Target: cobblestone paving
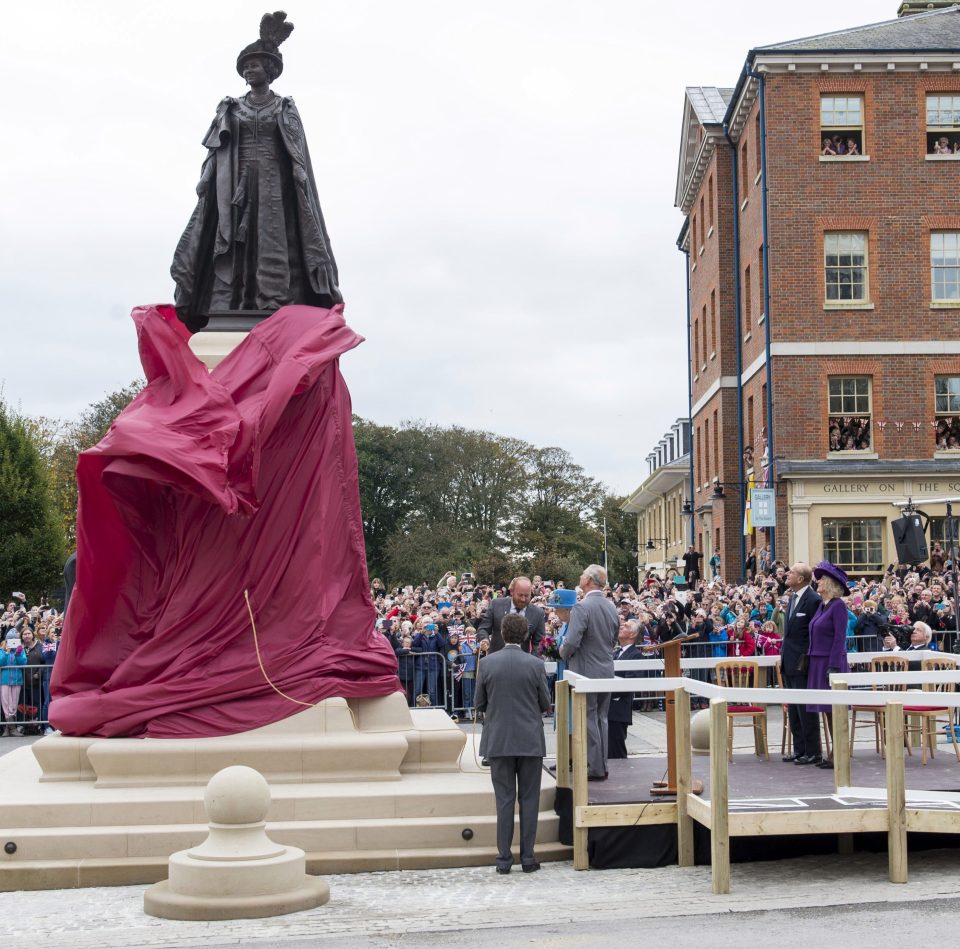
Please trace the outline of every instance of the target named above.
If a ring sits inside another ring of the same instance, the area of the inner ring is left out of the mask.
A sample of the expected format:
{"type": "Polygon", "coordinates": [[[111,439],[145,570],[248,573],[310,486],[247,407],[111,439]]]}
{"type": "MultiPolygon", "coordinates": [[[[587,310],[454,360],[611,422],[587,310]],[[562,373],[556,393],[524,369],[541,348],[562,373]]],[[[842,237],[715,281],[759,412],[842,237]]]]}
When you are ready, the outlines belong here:
{"type": "Polygon", "coordinates": [[[3,894],[6,910],[0,917],[0,945],[3,949],[149,947],[193,947],[320,944],[343,946],[360,938],[368,945],[392,945],[404,934],[449,933],[451,943],[470,944],[463,930],[530,929],[526,942],[537,940],[537,926],[548,919],[552,927],[595,922],[597,926],[630,919],[649,920],[791,908],[900,903],[953,898],[960,884],[960,865],[955,850],[911,854],[910,883],[901,886],[887,883],[885,855],[832,856],[733,865],[731,895],[712,896],[709,867],[576,872],[569,862],[545,865],[539,874],[498,876],[492,867],[328,876],[332,899],[326,907],[277,918],[204,923],[159,920],[142,913],[143,886],[3,894]],[[644,893],[669,894],[660,899],[642,899],[644,893]]]}

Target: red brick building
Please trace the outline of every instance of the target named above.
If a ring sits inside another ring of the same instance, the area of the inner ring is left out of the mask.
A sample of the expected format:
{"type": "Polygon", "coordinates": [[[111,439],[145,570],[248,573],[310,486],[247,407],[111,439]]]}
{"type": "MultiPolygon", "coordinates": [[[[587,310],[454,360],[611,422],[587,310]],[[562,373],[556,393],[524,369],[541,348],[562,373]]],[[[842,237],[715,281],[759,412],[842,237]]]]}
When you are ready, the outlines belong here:
{"type": "MultiPolygon", "coordinates": [[[[706,560],[718,549],[726,577],[742,575],[745,554],[770,542],[776,557],[788,561],[830,558],[858,575],[881,572],[896,556],[889,521],[899,516],[891,501],[960,495],[960,8],[936,1],[931,11],[912,14],[907,3],[894,20],[750,50],[735,88],[690,87],[685,98],[676,201],[686,218],[677,244],[687,256],[695,539],[706,560]],[[776,527],[758,531],[752,521],[751,486],[763,484],[775,490],[776,527]]],[[[919,505],[933,517],[931,540],[943,534],[944,505],[919,505]]]]}

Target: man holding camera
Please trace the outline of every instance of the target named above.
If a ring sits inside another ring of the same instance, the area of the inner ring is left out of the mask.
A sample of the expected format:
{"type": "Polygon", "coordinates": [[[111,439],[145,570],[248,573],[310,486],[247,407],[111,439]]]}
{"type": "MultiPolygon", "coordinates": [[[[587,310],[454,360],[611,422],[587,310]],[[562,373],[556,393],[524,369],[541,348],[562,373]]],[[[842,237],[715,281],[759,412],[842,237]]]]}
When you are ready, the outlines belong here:
{"type": "Polygon", "coordinates": [[[541,868],[534,855],[537,827],[543,758],[546,752],[542,715],[551,707],[544,663],[538,657],[525,654],[521,646],[528,634],[527,621],[514,612],[505,616],[500,630],[504,643],[503,648],[487,655],[479,664],[476,683],[475,710],[485,713],[479,753],[488,760],[496,801],[498,854],[496,860],[496,871],[501,874],[508,874],[513,863],[511,850],[514,830],[514,807],[519,798],[520,854],[523,873],[533,872],[541,868]]]}

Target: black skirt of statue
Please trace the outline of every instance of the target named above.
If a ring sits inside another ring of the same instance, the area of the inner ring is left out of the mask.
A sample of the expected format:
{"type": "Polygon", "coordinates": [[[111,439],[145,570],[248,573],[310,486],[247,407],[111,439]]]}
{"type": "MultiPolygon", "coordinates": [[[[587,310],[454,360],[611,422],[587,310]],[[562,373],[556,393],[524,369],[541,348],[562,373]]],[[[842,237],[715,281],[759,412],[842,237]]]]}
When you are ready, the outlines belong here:
{"type": "Polygon", "coordinates": [[[259,312],[265,316],[291,302],[326,307],[342,302],[336,266],[325,227],[300,118],[292,99],[275,96],[260,106],[245,99],[223,99],[204,142],[209,151],[202,170],[197,205],[177,247],[170,272],[176,284],[176,307],[181,319],[193,330],[204,327],[210,315],[259,312]]]}

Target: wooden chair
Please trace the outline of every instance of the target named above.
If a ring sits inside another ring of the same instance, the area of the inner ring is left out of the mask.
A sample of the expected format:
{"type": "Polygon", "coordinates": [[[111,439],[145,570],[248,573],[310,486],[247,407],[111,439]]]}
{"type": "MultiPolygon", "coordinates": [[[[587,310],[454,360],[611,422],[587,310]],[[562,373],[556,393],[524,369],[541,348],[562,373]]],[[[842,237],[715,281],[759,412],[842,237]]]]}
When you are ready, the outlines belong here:
{"type": "MultiPolygon", "coordinates": [[[[960,747],[957,742],[957,737],[953,730],[953,709],[945,707],[939,708],[912,707],[904,705],[905,723],[905,735],[919,731],[923,766],[927,763],[927,748],[932,759],[935,755],[938,734],[937,727],[941,722],[947,725],[949,738],[953,745],[958,762],[960,762],[960,747]],[[919,726],[910,723],[911,719],[919,719],[919,726]]],[[[921,671],[956,671],[958,661],[952,657],[925,658],[921,664],[921,671]]],[[[956,683],[925,683],[922,687],[924,692],[953,693],[956,689],[956,683]]]]}
{"type": "MultiPolygon", "coordinates": [[[[739,720],[750,719],[744,723],[750,725],[754,730],[755,750],[758,757],[762,755],[769,759],[767,740],[767,705],[748,705],[728,703],[727,707],[728,725],[728,757],[732,761],[734,728],[739,720]]],[[[756,661],[740,659],[729,659],[718,662],[715,668],[717,685],[721,687],[734,688],[756,688],[759,675],[759,665],[756,661]]]]}
{"type": "MultiPolygon", "coordinates": [[[[884,708],[880,706],[864,706],[852,705],[852,721],[850,731],[850,754],[853,755],[858,713],[872,718],[872,721],[868,720],[861,723],[859,727],[874,727],[876,752],[885,757],[884,744],[884,708]]],[[[878,656],[871,660],[870,667],[870,672],[907,672],[909,667],[909,660],[904,656],[892,654],[888,656],[878,656]]],[[[872,687],[872,691],[906,691],[906,684],[900,685],[896,684],[882,687],[876,686],[872,687]]]]}
{"type": "MultiPolygon", "coordinates": [[[[781,755],[786,756],[793,753],[792,738],[792,732],[789,725],[789,718],[788,705],[782,704],[782,726],[781,749],[781,755]]],[[[774,666],[777,688],[782,690],[784,686],[782,674],[782,662],[779,658],[774,666]]]]}

